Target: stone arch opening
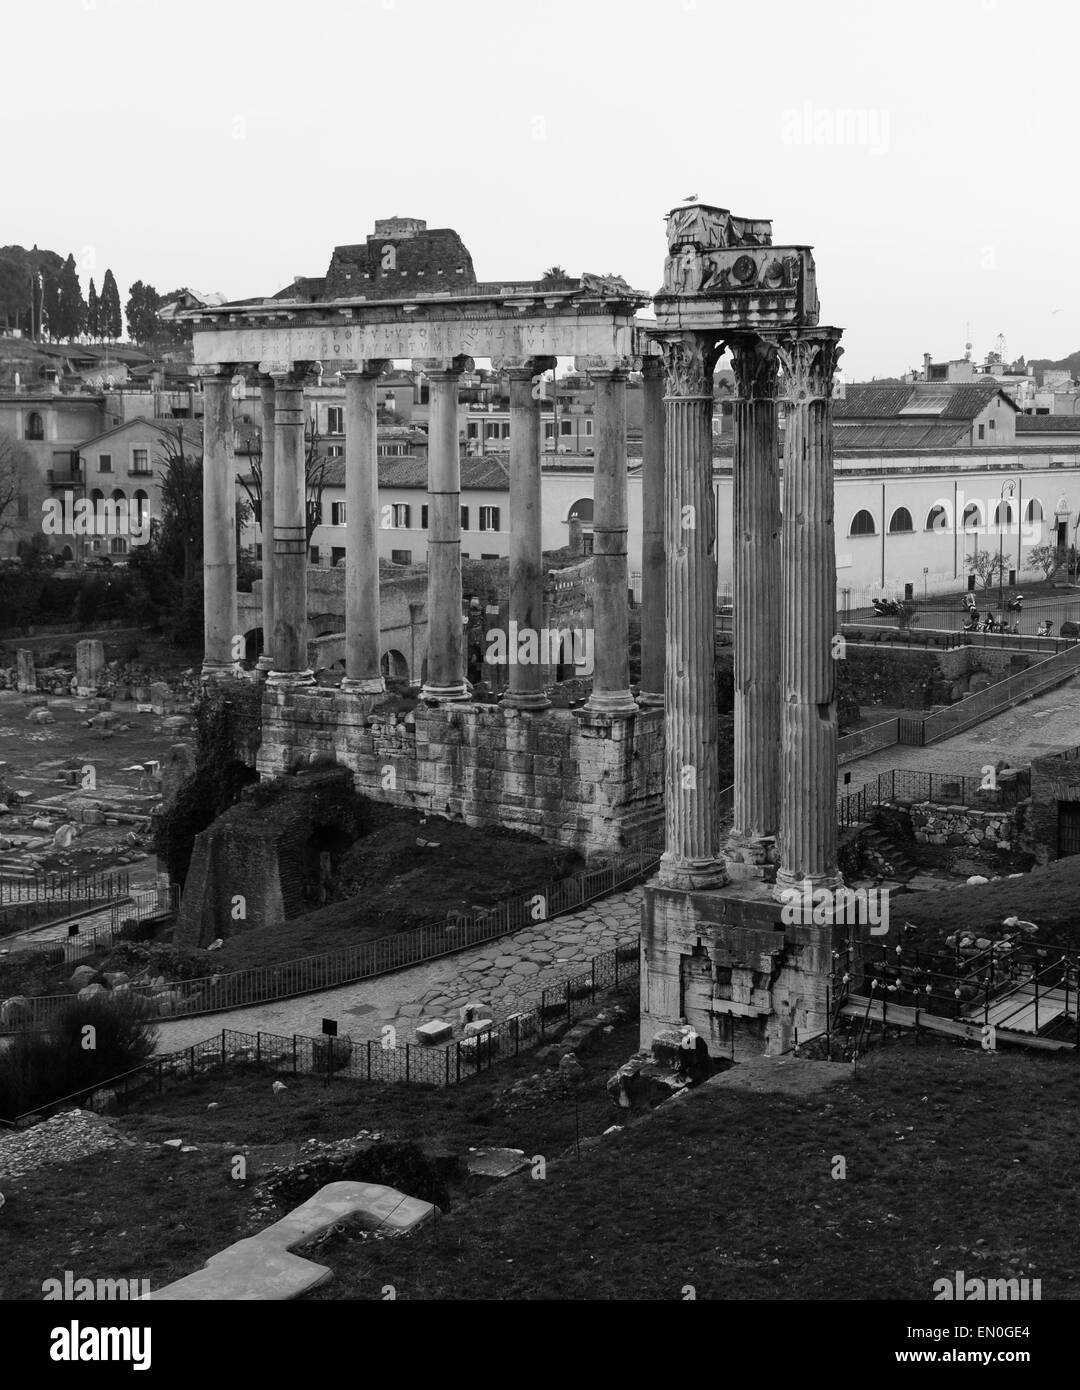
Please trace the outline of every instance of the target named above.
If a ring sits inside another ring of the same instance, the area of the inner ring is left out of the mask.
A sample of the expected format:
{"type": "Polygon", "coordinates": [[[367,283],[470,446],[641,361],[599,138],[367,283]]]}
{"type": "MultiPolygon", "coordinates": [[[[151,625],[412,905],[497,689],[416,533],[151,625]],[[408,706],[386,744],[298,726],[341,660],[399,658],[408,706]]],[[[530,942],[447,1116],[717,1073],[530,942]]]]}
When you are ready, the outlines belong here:
{"type": "Polygon", "coordinates": [[[352,837],[338,826],[321,824],[315,826],[304,845],[302,859],[303,884],[302,888],[304,903],[314,907],[321,907],[331,900],[334,879],[337,873],[341,858],[353,843],[352,837]]]}
{"type": "Polygon", "coordinates": [[[265,647],[263,630],[260,626],[250,630],[244,634],[245,652],[245,663],[254,664],[263,653],[265,647]]]}
{"type": "Polygon", "coordinates": [[[409,680],[409,667],[407,661],[401,652],[394,649],[390,649],[382,655],[381,662],[382,675],[386,678],[405,680],[409,680]]]}
{"type": "Polygon", "coordinates": [[[45,438],[43,418],[40,412],[32,411],[26,416],[25,429],[25,439],[39,441],[45,438]]]}

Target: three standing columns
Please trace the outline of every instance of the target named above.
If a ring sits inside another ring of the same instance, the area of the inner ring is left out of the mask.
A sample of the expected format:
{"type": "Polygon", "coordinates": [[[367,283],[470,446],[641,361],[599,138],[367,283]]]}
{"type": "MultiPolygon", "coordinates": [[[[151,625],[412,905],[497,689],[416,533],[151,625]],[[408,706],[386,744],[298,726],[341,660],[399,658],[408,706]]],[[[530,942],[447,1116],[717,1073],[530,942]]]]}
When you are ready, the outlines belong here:
{"type": "Polygon", "coordinates": [[[202,675],[205,680],[238,673],[241,652],[237,653],[238,625],[236,538],[236,493],[231,386],[234,368],[225,365],[204,373],[203,519],[204,647],[202,675]]]}
{"type": "Polygon", "coordinates": [[[307,664],[307,575],[308,555],[303,384],[305,372],[298,363],[293,370],[279,370],[272,373],[275,386],[275,425],[273,495],[273,562],[275,569],[273,592],[273,667],[266,681],[271,686],[301,686],[314,684],[314,676],[307,664]]]}
{"type": "Polygon", "coordinates": [[[620,716],[637,712],[637,705],[630,689],[628,607],[626,410],[627,370],[621,366],[610,369],[587,369],[595,388],[594,421],[595,437],[593,557],[594,575],[594,668],[592,692],[583,708],[592,713],[620,716]]]}
{"type": "Polygon", "coordinates": [[[729,339],[735,377],[733,479],[734,797],[733,824],[727,848],[731,860],[763,865],[778,831],[780,801],[780,707],[778,695],[781,664],[780,586],[781,582],[781,530],[776,347],[755,336],[729,339]]]}
{"type": "Polygon", "coordinates": [[[646,357],[643,362],[642,561],[641,630],[641,666],[638,702],[642,708],[664,707],[665,639],[665,545],[664,372],[662,358],[646,357]]]}
{"type": "Polygon", "coordinates": [[[786,888],[833,889],[842,883],[837,867],[836,762],[837,730],[836,704],[834,482],[831,398],[841,330],[817,326],[778,335],[777,349],[783,370],[783,395],[786,405],[784,452],[784,521],[782,529],[782,644],[781,685],[782,777],[777,894],[786,888]]]}
{"type": "Polygon", "coordinates": [[[346,673],[340,689],[365,694],[377,694],[386,691],[380,660],[380,587],[378,531],[377,381],[387,363],[373,360],[358,370],[345,372],[345,482],[347,542],[345,592],[346,673]]]}
{"type": "Polygon", "coordinates": [[[426,700],[456,701],[470,698],[465,678],[465,641],[462,608],[460,521],[460,451],[457,416],[458,384],[468,359],[456,358],[442,366],[426,370],[429,386],[429,496],[430,518],[428,542],[428,669],[420,697],[426,700]]]}
{"type": "Polygon", "coordinates": [[[660,337],[666,373],[666,424],[665,535],[667,539],[665,602],[666,659],[665,682],[665,848],[659,871],[660,886],[685,890],[717,888],[728,882],[725,864],[719,852],[718,720],[714,666],[715,618],[717,584],[716,533],[712,445],[712,379],[718,353],[713,337],[699,332],[660,337]]]}
{"type": "MultiPolygon", "coordinates": [[[[509,367],[510,389],[510,513],[509,616],[513,632],[539,634],[543,626],[543,599],[540,404],[539,393],[533,391],[534,378],[556,366],[555,358],[532,358],[509,367]]],[[[551,706],[544,687],[544,672],[539,657],[533,662],[513,661],[509,667],[509,689],[502,701],[504,706],[524,710],[541,710],[551,706]]],[[[511,646],[516,648],[516,638],[511,638],[511,646]]]]}

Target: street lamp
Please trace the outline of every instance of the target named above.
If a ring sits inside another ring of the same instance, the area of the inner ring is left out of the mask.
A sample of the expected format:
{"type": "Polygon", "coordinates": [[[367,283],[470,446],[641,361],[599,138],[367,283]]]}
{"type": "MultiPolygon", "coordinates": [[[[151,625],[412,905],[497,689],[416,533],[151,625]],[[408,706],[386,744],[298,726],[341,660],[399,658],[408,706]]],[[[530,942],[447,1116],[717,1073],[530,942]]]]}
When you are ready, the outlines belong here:
{"type": "Polygon", "coordinates": [[[999,501],[998,516],[999,546],[999,610],[1004,616],[1003,585],[1003,545],[1002,510],[1006,494],[1011,499],[1015,493],[1016,485],[1011,479],[1007,479],[1003,482],[999,501]]]}

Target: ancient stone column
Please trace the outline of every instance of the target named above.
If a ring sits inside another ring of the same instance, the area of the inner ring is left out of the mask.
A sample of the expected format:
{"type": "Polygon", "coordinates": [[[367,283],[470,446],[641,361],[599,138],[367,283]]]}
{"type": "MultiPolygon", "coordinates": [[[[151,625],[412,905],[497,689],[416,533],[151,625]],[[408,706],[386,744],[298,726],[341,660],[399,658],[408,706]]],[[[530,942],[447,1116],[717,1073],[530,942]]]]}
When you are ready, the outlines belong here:
{"type": "Polygon", "coordinates": [[[714,334],[691,332],[661,337],[667,379],[665,448],[666,642],[665,677],[665,850],[660,863],[660,886],[687,890],[719,887],[728,881],[724,861],[718,849],[719,823],[718,725],[715,682],[716,527],[712,448],[712,378],[717,356],[714,334]]]}
{"type": "Polygon", "coordinates": [[[594,596],[594,662],[593,689],[584,709],[597,714],[624,715],[636,712],[637,706],[629,687],[629,634],[627,541],[626,368],[621,364],[609,369],[589,368],[589,377],[595,388],[594,417],[595,443],[593,550],[594,596]]]}
{"type": "Polygon", "coordinates": [[[301,686],[313,684],[314,676],[307,663],[307,580],[308,550],[306,520],[306,465],[304,430],[304,371],[298,364],[293,370],[274,371],[275,398],[274,517],[274,631],[272,652],[274,664],[267,683],[276,686],[301,686]]]}
{"type": "Polygon", "coordinates": [[[378,467],[377,458],[377,380],[387,364],[375,360],[345,374],[345,435],[346,555],[345,594],[346,672],[340,688],[366,694],[376,694],[386,690],[380,662],[381,622],[380,613],[378,467]]]}
{"type": "Polygon", "coordinates": [[[274,595],[274,520],[275,384],[272,378],[260,377],[261,430],[261,503],[260,532],[262,539],[262,585],[263,651],[258,658],[257,671],[263,680],[273,668],[274,595]]]}
{"type": "Polygon", "coordinates": [[[643,364],[642,560],[641,625],[641,673],[638,703],[643,707],[662,707],[664,703],[665,639],[664,438],[664,369],[661,357],[645,357],[643,364]]]}
{"type": "Polygon", "coordinates": [[[235,643],[238,633],[236,537],[235,531],[236,493],[231,388],[233,366],[208,371],[203,379],[204,410],[203,507],[204,655],[202,673],[204,680],[237,673],[238,666],[235,643]]]}
{"type": "Polygon", "coordinates": [[[467,699],[460,548],[460,453],[457,416],[458,382],[464,367],[461,359],[451,359],[442,365],[425,368],[430,392],[428,464],[429,476],[428,595],[428,656],[427,679],[420,693],[425,700],[454,701],[467,699]]]}
{"type": "Polygon", "coordinates": [[[540,649],[540,634],[543,628],[543,605],[540,399],[533,394],[533,378],[555,367],[555,358],[536,358],[509,364],[505,359],[493,361],[495,369],[507,369],[510,381],[510,572],[509,615],[511,640],[508,690],[502,701],[503,706],[525,710],[543,710],[551,705],[544,688],[543,665],[547,654],[540,649]],[[536,634],[523,645],[520,640],[523,634],[536,634]],[[524,654],[529,660],[514,660],[524,654]]]}
{"type": "Polygon", "coordinates": [[[837,766],[836,663],[833,643],[836,599],[831,386],[840,350],[838,328],[814,327],[782,333],[776,341],[783,374],[782,394],[786,403],[782,537],[781,798],[777,895],[787,888],[833,888],[842,882],[837,870],[836,773],[837,766]]]}
{"type": "Polygon", "coordinates": [[[762,865],[778,830],[780,795],[780,658],[781,636],[780,585],[780,492],[776,347],[755,336],[730,339],[737,394],[734,403],[733,506],[734,776],[734,814],[727,859],[762,865]]]}

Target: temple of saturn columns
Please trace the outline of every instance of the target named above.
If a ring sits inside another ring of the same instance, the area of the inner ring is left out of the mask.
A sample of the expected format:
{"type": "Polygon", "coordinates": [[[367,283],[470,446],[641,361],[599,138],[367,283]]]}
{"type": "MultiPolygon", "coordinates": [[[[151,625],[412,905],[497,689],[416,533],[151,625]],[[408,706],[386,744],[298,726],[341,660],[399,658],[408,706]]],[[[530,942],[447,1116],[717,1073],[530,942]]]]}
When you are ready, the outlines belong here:
{"type": "Polygon", "coordinates": [[[820,326],[813,257],[806,246],[772,246],[771,222],[733,217],[726,209],[694,204],[669,213],[664,287],[653,297],[616,278],[587,275],[567,288],[477,283],[463,246],[464,275],[450,286],[424,276],[422,249],[424,223],[377,222],[367,264],[406,268],[359,291],[334,261],[320,290],[197,311],[193,354],[204,375],[205,678],[227,677],[238,670],[231,382],[239,373],[261,381],[263,432],[264,633],[261,775],[270,778],[324,753],[350,770],[364,794],[477,824],[511,825],[590,852],[621,847],[664,825],[660,873],[646,889],[642,938],[642,1041],[680,1021],[693,1025],[716,1054],[726,1051],[737,1019],[779,1048],[824,1026],[834,926],[783,926],[778,895],[786,888],[838,888],[836,851],[835,571],[831,398],[841,330],[820,326]],[[509,691],[498,705],[472,703],[465,672],[460,551],[458,381],[477,356],[510,373],[510,617],[520,630],[542,627],[540,374],[571,355],[595,383],[594,688],[583,710],[552,709],[538,664],[512,664],[509,691]],[[380,718],[376,382],[389,365],[409,360],[430,382],[428,666],[420,701],[405,728],[380,718]],[[320,367],[343,371],[346,384],[346,672],[339,689],[318,688],[307,664],[304,383],[320,367]],[[717,569],[712,447],[712,372],[726,349],[735,365],[734,516],[735,791],[733,824],[722,844],[714,644],[717,569]],[[642,679],[636,697],[629,684],[625,386],[631,369],[643,373],[642,679]],[[782,528],[779,408],[784,404],[782,528]],[[651,301],[656,321],[637,315],[651,301]]]}

